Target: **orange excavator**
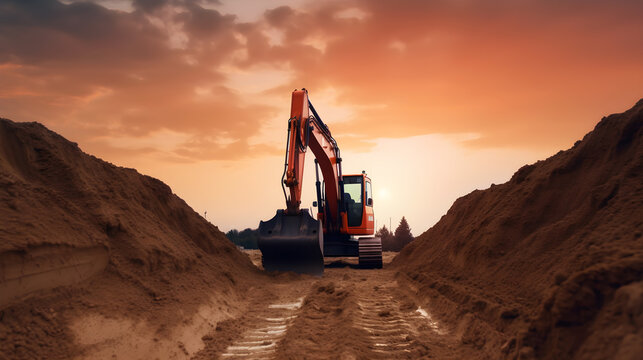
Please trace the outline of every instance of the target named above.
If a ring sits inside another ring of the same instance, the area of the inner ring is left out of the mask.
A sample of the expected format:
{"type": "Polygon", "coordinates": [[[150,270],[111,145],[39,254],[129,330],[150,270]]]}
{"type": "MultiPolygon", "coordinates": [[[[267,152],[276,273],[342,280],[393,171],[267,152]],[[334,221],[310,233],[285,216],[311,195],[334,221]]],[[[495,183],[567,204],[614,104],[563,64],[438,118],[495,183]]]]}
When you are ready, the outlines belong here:
{"type": "Polygon", "coordinates": [[[260,222],[258,244],[261,251],[264,269],[268,271],[290,271],[320,275],[324,273],[324,257],[358,257],[360,268],[382,268],[382,248],[380,239],[372,236],[374,231],[373,199],[371,181],[364,171],[356,175],[342,175],[342,161],[337,143],[309,100],[307,90],[303,89],[292,92],[291,114],[288,123],[288,134],[286,148],[286,157],[282,179],[282,187],[286,201],[286,209],[278,210],[272,219],[260,222]],[[306,209],[300,209],[305,157],[309,147],[315,157],[316,184],[317,200],[312,205],[317,208],[317,219],[313,218],[306,209]],[[323,177],[323,186],[319,178],[320,169],[323,177]]]}

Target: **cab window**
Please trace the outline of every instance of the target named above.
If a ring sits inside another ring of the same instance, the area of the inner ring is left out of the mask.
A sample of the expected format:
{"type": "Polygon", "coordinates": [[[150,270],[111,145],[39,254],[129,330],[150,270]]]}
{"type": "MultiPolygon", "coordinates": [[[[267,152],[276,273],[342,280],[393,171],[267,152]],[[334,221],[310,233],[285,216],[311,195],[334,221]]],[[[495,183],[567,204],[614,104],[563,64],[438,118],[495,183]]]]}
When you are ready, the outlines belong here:
{"type": "Polygon", "coordinates": [[[370,181],[367,181],[366,184],[365,194],[366,204],[368,206],[373,206],[372,205],[372,192],[371,185],[370,181]],[[370,205],[369,204],[369,199],[370,201],[370,205]]]}
{"type": "Polygon", "coordinates": [[[343,199],[346,206],[348,222],[348,226],[360,226],[362,222],[363,198],[363,176],[344,176],[344,190],[343,199]]]}

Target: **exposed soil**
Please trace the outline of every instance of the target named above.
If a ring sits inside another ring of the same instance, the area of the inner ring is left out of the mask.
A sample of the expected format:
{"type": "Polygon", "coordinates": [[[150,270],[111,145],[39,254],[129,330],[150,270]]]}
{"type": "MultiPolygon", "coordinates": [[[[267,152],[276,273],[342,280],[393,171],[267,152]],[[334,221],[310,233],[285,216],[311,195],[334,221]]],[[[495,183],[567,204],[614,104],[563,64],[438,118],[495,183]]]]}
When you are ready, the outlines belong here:
{"type": "Polygon", "coordinates": [[[459,325],[463,343],[476,345],[482,354],[492,358],[593,359],[635,359],[643,353],[643,161],[643,100],[629,111],[603,118],[596,128],[570,149],[518,170],[509,182],[483,191],[475,191],[459,199],[439,222],[403,250],[393,263],[417,289],[420,295],[431,300],[431,309],[443,320],[459,325]]]}
{"type": "Polygon", "coordinates": [[[165,184],[133,170],[115,166],[82,152],[76,145],[36,123],[17,123],[0,118],[0,358],[65,358],[103,354],[103,349],[112,349],[117,353],[125,353],[136,347],[139,352],[164,358],[176,351],[175,338],[194,331],[204,333],[219,319],[236,315],[242,304],[241,295],[260,274],[247,257],[237,251],[219,230],[196,213],[165,184]],[[172,343],[171,353],[163,349],[166,340],[172,343]]]}

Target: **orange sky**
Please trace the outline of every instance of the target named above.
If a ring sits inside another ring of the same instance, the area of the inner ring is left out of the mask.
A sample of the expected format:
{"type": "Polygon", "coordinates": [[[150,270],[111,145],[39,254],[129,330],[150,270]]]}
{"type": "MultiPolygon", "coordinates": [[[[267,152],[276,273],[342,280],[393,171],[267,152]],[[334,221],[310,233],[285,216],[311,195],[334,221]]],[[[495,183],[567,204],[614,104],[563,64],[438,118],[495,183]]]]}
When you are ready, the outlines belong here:
{"type": "MultiPolygon", "coordinates": [[[[416,236],[429,227],[446,211],[455,198],[475,189],[506,181],[517,168],[571,146],[607,114],[626,110],[643,95],[643,3],[639,1],[543,0],[359,1],[237,1],[187,0],[21,1],[0,0],[0,115],[17,121],[38,121],[79,144],[85,151],[122,166],[134,167],[168,183],[178,195],[222,229],[253,227],[284,205],[279,184],[291,90],[306,87],[320,115],[328,123],[342,150],[346,174],[365,170],[372,176],[378,225],[406,215],[416,236]]],[[[306,177],[304,204],[312,203],[314,191],[311,177],[306,177]]]]}

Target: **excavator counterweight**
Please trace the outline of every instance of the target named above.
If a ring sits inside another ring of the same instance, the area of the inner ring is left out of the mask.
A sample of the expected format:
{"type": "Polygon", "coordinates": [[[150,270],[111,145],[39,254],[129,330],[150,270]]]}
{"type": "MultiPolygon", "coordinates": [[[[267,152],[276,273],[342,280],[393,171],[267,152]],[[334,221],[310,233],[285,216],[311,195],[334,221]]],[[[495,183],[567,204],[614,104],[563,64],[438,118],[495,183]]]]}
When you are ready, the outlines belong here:
{"type": "Polygon", "coordinates": [[[371,181],[364,171],[357,175],[343,175],[340,151],[337,143],[309,100],[307,90],[294,90],[292,95],[291,116],[288,122],[288,132],[284,170],[282,177],[282,186],[286,200],[286,209],[277,211],[276,215],[268,221],[261,221],[259,227],[259,247],[261,251],[264,269],[268,271],[291,271],[321,275],[324,269],[324,256],[334,256],[359,257],[360,266],[367,268],[382,268],[381,240],[375,237],[357,238],[374,234],[374,219],[371,181]],[[309,148],[315,157],[317,201],[313,204],[318,210],[317,219],[313,218],[306,209],[300,209],[305,155],[309,148]],[[322,189],[319,177],[320,169],[325,183],[322,189]]]}

